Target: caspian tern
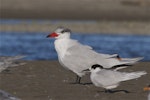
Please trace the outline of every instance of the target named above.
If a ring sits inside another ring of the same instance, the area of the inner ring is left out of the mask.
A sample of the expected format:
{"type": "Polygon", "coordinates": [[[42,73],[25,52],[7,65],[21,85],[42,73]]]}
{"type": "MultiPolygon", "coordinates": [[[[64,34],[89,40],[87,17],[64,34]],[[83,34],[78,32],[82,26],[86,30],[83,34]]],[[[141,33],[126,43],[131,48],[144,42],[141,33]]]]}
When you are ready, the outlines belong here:
{"type": "Polygon", "coordinates": [[[118,54],[111,55],[107,54],[103,54],[95,52],[92,48],[92,47],[85,45],[81,44],[76,40],[70,38],[71,30],[67,28],[62,27],[58,27],[55,31],[47,36],[47,37],[51,37],[56,39],[54,43],[56,52],[57,52],[59,61],[61,65],[67,69],[71,70],[73,72],[78,75],[77,76],[76,83],[80,83],[80,81],[82,76],[85,75],[85,71],[84,73],[83,70],[88,68],[95,64],[98,64],[107,68],[117,67],[118,69],[121,68],[133,65],[134,64],[138,61],[142,59],[141,57],[135,58],[120,58],[118,55],[118,54]]]}
{"type": "MultiPolygon", "coordinates": [[[[113,89],[117,87],[117,85],[118,87],[120,82],[129,80],[136,79],[142,76],[143,75],[147,74],[146,73],[145,71],[141,71],[126,73],[128,72],[121,72],[113,70],[107,69],[100,65],[96,64],[94,65],[90,68],[89,69],[91,73],[90,78],[92,82],[95,86],[104,88],[106,89],[105,92],[109,92],[111,93],[116,92],[118,91],[114,91],[110,90],[113,89]]],[[[129,92],[125,90],[121,90],[119,91],[123,91],[127,93],[129,92]]],[[[88,70],[83,70],[86,71],[88,70]]]]}

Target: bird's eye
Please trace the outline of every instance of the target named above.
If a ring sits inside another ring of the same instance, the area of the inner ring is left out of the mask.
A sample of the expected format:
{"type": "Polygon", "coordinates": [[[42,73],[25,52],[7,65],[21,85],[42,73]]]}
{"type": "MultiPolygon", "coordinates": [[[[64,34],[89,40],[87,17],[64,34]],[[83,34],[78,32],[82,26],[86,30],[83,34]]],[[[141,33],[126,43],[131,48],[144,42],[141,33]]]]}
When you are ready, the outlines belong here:
{"type": "Polygon", "coordinates": [[[61,31],[62,34],[66,32],[71,32],[70,29],[65,29],[61,31]]]}
{"type": "Polygon", "coordinates": [[[62,31],[60,32],[63,33],[66,31],[64,30],[62,31]]]}

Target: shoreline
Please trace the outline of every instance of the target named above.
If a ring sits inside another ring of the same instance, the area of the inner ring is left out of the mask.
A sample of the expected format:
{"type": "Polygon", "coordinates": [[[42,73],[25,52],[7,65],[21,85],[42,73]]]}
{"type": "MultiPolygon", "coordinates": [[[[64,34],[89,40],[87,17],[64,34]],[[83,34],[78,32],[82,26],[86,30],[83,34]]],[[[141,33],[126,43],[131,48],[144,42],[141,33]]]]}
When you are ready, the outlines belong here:
{"type": "Polygon", "coordinates": [[[10,20],[10,24],[8,19],[8,22],[1,22],[0,27],[0,31],[3,32],[36,32],[47,32],[47,33],[51,32],[57,28],[58,26],[62,26],[67,27],[71,29],[73,33],[78,33],[89,34],[93,33],[98,34],[102,33],[105,34],[109,33],[116,34],[138,34],[149,35],[150,33],[150,21],[145,22],[141,21],[108,21],[104,20],[100,21],[93,20],[89,21],[77,21],[71,20],[73,21],[67,20],[56,21],[50,20],[10,20]],[[14,23],[11,22],[15,21],[14,22],[14,23]]]}

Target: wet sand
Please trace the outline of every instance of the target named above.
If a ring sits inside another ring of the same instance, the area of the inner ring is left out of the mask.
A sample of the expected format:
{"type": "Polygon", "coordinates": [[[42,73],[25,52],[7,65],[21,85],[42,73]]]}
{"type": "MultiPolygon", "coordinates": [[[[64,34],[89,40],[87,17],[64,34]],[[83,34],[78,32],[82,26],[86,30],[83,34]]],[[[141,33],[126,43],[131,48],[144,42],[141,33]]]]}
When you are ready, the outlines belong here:
{"type": "MultiPolygon", "coordinates": [[[[148,74],[142,77],[137,80],[133,80],[125,82],[122,82],[120,86],[116,90],[123,89],[130,91],[131,93],[125,94],[127,93],[120,92],[112,94],[110,94],[104,93],[102,88],[98,88],[91,84],[92,85],[79,85],[71,84],[71,82],[74,82],[75,74],[62,68],[58,61],[26,61],[27,64],[21,66],[10,68],[6,71],[3,71],[0,75],[0,87],[1,89],[10,93],[22,99],[23,100],[146,100],[147,96],[148,93],[143,91],[143,87],[148,85],[150,82],[150,67],[150,62],[141,62],[130,68],[125,69],[122,71],[129,71],[127,72],[133,71],[137,71],[144,70],[148,72],[148,74]]],[[[83,77],[82,82],[84,83],[88,83],[90,82],[88,74],[87,76],[83,77]]]]}

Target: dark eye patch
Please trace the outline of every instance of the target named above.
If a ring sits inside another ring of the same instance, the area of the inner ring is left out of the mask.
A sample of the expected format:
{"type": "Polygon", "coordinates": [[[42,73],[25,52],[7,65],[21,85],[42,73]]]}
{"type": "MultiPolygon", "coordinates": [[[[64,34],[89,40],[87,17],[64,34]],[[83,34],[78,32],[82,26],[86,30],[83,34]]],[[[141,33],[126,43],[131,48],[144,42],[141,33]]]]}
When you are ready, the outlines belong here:
{"type": "Polygon", "coordinates": [[[62,33],[67,32],[71,32],[71,30],[69,29],[65,29],[60,32],[62,33]]]}

